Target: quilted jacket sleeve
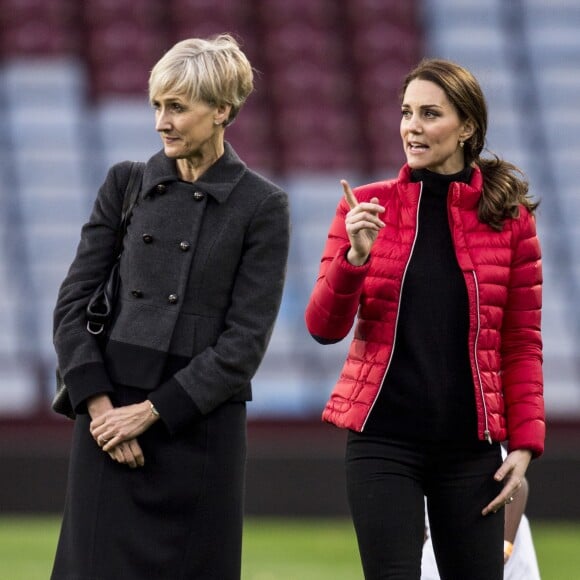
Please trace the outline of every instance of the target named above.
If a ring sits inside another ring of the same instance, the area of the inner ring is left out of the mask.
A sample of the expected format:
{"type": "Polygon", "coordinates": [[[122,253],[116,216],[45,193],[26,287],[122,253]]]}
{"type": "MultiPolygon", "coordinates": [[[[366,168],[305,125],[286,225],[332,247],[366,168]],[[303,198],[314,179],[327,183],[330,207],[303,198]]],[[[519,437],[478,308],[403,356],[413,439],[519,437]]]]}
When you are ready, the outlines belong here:
{"type": "Polygon", "coordinates": [[[509,449],[530,449],[536,457],[543,452],[545,433],[545,420],[543,390],[541,324],[542,290],[542,272],[541,253],[536,231],[535,221],[528,211],[522,208],[520,218],[514,221],[513,256],[508,291],[508,298],[504,313],[502,332],[502,378],[508,425],[509,449]]]}
{"type": "Polygon", "coordinates": [[[306,325],[313,338],[322,343],[335,343],[347,336],[353,324],[358,309],[364,282],[370,263],[370,259],[363,266],[353,266],[346,259],[346,254],[350,246],[345,226],[345,215],[349,211],[347,203],[343,200],[338,205],[335,217],[331,225],[321,260],[319,274],[305,313],[306,325]]]}

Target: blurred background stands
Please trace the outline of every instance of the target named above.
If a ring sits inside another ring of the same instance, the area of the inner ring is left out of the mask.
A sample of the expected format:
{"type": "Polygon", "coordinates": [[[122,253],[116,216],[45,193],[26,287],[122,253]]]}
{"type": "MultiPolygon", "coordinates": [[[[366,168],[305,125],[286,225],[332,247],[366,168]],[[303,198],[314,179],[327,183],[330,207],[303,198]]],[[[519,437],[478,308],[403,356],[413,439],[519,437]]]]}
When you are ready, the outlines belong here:
{"type": "Polygon", "coordinates": [[[580,244],[579,147],[580,57],[580,4],[572,0],[493,0],[483,3],[476,0],[247,0],[0,0],[0,101],[7,116],[0,137],[0,325],[0,422],[7,424],[19,418],[29,425],[63,423],[47,410],[53,388],[52,313],[58,287],[75,252],[79,232],[110,164],[126,159],[145,160],[161,148],[147,96],[147,80],[150,69],[163,52],[180,39],[229,31],[240,40],[256,70],[256,90],[227,135],[247,164],[279,182],[290,192],[293,229],[288,277],[282,307],[269,351],[255,381],[255,400],[249,407],[250,417],[264,421],[316,421],[337,375],[348,344],[318,347],[307,334],[302,315],[316,276],[326,233],[341,195],[339,178],[348,178],[352,185],[393,177],[404,159],[399,138],[399,90],[405,74],[424,55],[450,58],[472,69],[483,85],[490,109],[489,149],[520,166],[528,174],[533,194],[543,200],[537,215],[544,254],[545,292],[544,322],[546,394],[549,421],[577,425],[580,420],[579,352],[576,346],[580,341],[580,263],[576,256],[580,244]]]}

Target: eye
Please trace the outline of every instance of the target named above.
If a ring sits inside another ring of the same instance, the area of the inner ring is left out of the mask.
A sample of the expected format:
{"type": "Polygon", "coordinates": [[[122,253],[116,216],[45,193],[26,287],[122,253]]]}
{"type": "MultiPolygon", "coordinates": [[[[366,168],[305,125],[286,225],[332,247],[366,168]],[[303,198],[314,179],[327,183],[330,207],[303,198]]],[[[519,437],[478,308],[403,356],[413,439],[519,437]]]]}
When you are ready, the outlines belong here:
{"type": "Polygon", "coordinates": [[[406,119],[411,117],[411,113],[409,110],[405,109],[404,108],[401,112],[402,117],[406,119]]]}
{"type": "Polygon", "coordinates": [[[185,107],[179,103],[175,102],[171,104],[171,110],[177,113],[181,113],[181,112],[185,111],[185,107]]]}
{"type": "Polygon", "coordinates": [[[428,110],[425,110],[424,114],[426,118],[433,118],[438,117],[438,115],[435,111],[427,109],[428,110]]]}

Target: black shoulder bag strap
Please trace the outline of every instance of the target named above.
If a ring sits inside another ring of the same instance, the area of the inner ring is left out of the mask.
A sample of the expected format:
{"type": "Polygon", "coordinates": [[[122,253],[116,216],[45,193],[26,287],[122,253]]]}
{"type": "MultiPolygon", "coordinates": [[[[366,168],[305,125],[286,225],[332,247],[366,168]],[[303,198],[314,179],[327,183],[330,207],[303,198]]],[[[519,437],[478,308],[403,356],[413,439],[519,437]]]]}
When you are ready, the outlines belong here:
{"type": "Polygon", "coordinates": [[[122,250],[123,240],[134,208],[138,200],[139,194],[141,189],[145,163],[141,162],[131,162],[130,172],[124,194],[120,225],[117,234],[115,250],[115,255],[119,257],[122,250]]]}
{"type": "Polygon", "coordinates": [[[117,234],[114,252],[115,260],[112,265],[108,277],[95,290],[86,307],[87,331],[94,335],[101,335],[110,321],[112,315],[120,284],[119,267],[119,262],[123,247],[123,241],[134,208],[137,202],[141,188],[145,164],[141,162],[132,162],[129,176],[124,194],[121,218],[117,234]]]}

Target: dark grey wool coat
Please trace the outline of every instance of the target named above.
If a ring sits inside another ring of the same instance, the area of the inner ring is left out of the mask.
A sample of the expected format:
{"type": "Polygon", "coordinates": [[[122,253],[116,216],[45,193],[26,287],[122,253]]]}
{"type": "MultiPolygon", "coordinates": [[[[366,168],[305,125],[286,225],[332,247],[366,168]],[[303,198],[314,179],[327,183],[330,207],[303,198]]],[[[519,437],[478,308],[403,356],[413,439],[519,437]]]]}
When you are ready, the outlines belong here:
{"type": "Polygon", "coordinates": [[[77,412],[86,411],[85,399],[99,393],[114,393],[116,384],[144,389],[159,411],[168,430],[175,431],[227,401],[251,400],[251,381],[265,353],[281,300],[289,245],[289,219],[287,194],[278,187],[246,167],[227,142],[224,155],[194,184],[179,180],[175,162],[159,152],[146,163],[139,203],[133,213],[125,238],[120,268],[122,282],[113,322],[103,348],[87,330],[84,312],[89,297],[110,268],[129,169],[128,162],[112,166],[98,194],[91,216],[83,227],[77,254],[61,287],[54,315],[54,342],[60,369],[77,412]]]}

